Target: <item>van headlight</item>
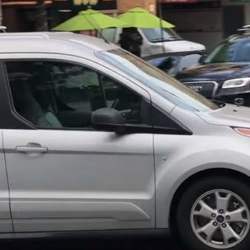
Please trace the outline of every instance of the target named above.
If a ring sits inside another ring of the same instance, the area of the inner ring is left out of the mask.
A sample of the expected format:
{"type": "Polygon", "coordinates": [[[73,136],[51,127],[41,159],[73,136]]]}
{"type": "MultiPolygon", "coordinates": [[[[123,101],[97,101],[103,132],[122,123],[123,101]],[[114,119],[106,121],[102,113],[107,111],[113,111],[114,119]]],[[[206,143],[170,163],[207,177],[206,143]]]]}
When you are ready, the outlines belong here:
{"type": "Polygon", "coordinates": [[[249,85],[250,85],[250,78],[240,78],[236,79],[233,79],[225,81],[222,86],[223,89],[236,88],[245,87],[249,85]]]}

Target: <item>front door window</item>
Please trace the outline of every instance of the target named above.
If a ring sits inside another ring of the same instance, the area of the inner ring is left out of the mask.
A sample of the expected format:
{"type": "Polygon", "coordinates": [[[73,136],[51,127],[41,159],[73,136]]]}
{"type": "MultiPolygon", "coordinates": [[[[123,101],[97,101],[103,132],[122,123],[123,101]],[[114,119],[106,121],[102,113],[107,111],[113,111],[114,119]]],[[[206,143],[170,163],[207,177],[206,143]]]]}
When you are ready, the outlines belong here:
{"type": "Polygon", "coordinates": [[[91,122],[91,118],[92,112],[105,107],[116,109],[126,118],[126,122],[130,124],[135,124],[150,123],[147,117],[148,113],[145,110],[145,103],[142,97],[132,91],[111,78],[94,70],[78,65],[70,63],[53,61],[24,61],[20,62],[6,62],[13,99],[15,109],[17,113],[30,122],[37,128],[70,129],[93,129],[91,122]]]}

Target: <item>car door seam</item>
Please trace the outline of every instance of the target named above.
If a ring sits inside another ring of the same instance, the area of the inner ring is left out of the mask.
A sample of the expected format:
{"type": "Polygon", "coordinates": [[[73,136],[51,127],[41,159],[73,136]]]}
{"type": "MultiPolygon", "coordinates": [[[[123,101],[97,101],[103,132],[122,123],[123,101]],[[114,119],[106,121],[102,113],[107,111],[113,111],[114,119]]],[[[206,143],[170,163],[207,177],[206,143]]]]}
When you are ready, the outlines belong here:
{"type": "Polygon", "coordinates": [[[156,179],[156,164],[155,149],[155,136],[156,135],[152,134],[152,140],[153,146],[152,144],[153,150],[153,156],[154,172],[154,180],[155,196],[154,194],[155,200],[155,214],[154,212],[155,218],[155,228],[157,228],[156,222],[157,220],[157,194],[156,179]]]}
{"type": "Polygon", "coordinates": [[[9,205],[8,203],[9,209],[11,222],[12,228],[12,232],[16,231],[14,229],[14,225],[12,213],[11,200],[10,184],[9,180],[9,176],[7,166],[6,156],[4,144],[4,134],[2,130],[1,132],[2,140],[1,142],[3,150],[4,164],[5,171],[6,175],[8,190],[8,195],[9,205]]]}

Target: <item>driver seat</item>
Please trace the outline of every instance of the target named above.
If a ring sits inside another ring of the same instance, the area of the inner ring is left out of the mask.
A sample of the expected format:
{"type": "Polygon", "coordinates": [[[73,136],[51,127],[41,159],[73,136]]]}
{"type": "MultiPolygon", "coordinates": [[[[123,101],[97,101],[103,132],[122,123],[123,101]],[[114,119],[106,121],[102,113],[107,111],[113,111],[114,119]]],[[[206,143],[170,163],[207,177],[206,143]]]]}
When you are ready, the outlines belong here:
{"type": "Polygon", "coordinates": [[[26,79],[22,79],[18,78],[20,79],[13,80],[11,85],[12,87],[12,92],[13,94],[15,107],[18,113],[24,117],[26,119],[34,124],[40,128],[60,128],[63,126],[62,125],[55,115],[51,112],[44,112],[39,104],[34,97],[29,87],[26,79]]]}

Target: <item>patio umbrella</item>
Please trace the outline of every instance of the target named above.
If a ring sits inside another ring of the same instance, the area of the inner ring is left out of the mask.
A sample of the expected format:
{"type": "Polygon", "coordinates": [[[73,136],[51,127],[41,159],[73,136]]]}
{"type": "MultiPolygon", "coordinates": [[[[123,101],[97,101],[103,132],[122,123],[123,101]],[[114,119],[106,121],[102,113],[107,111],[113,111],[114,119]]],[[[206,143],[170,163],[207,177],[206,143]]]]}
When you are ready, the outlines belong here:
{"type": "Polygon", "coordinates": [[[92,30],[96,30],[109,28],[120,27],[127,27],[127,26],[123,21],[116,18],[111,17],[100,12],[90,9],[88,10],[79,12],[79,14],[73,17],[54,28],[53,29],[53,30],[60,31],[77,31],[92,30]]]}
{"type": "Polygon", "coordinates": [[[137,8],[130,9],[130,10],[123,14],[119,16],[118,15],[118,19],[128,24],[128,27],[141,28],[172,28],[176,27],[172,24],[166,21],[161,19],[142,8],[137,7],[137,8]]]}

